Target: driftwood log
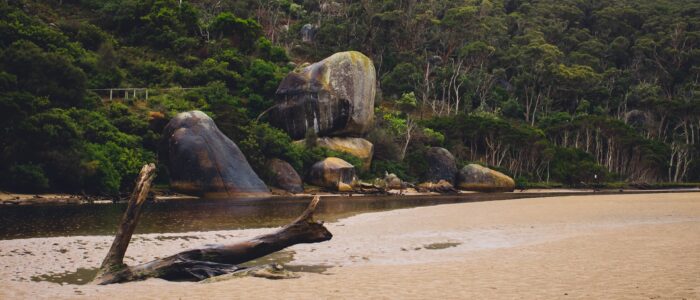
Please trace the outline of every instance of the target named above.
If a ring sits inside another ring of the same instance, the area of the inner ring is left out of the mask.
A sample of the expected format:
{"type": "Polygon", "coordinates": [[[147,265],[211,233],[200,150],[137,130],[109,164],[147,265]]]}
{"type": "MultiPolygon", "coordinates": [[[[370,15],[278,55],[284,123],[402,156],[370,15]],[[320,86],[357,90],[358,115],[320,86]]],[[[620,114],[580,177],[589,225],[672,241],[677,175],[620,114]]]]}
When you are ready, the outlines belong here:
{"type": "Polygon", "coordinates": [[[203,248],[189,250],[146,263],[134,266],[128,266],[123,263],[123,258],[137,223],[141,208],[149,189],[155,170],[155,166],[151,164],[143,167],[114,241],[110,250],[105,258],[94,282],[98,284],[107,284],[143,280],[149,278],[160,278],[168,280],[189,281],[198,281],[216,276],[244,270],[239,264],[273,253],[293,245],[303,243],[315,243],[330,240],[332,235],[321,222],[314,221],[313,216],[314,211],[320,200],[320,196],[315,196],[306,209],[298,218],[291,223],[272,233],[259,236],[247,241],[226,245],[216,245],[203,248]]]}

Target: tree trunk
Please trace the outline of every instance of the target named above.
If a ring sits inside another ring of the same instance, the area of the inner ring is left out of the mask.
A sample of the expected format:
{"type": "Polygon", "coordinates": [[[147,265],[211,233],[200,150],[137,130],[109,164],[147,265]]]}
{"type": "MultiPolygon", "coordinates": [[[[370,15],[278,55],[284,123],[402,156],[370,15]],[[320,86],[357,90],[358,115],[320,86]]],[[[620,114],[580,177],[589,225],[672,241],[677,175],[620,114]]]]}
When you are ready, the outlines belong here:
{"type": "Polygon", "coordinates": [[[151,163],[143,168],[129,204],[112,247],[104,261],[94,283],[101,284],[107,284],[143,280],[149,278],[160,278],[168,280],[196,281],[245,269],[236,265],[279,251],[290,246],[301,243],[314,243],[326,241],[332,239],[332,234],[324,227],[322,222],[313,221],[313,213],[320,200],[320,196],[315,196],[307,208],[295,221],[272,233],[259,236],[247,241],[233,244],[212,246],[184,251],[171,256],[134,266],[126,266],[123,262],[123,257],[138,220],[140,208],[143,203],[152,179],[155,168],[151,163]]]}
{"type": "Polygon", "coordinates": [[[156,167],[152,163],[143,166],[137,178],[136,185],[128,203],[127,209],[123,217],[112,245],[108,253],[102,263],[100,269],[99,277],[108,272],[125,267],[123,263],[123,258],[139,219],[142,205],[145,201],[150,188],[151,183],[155,176],[156,167]]]}

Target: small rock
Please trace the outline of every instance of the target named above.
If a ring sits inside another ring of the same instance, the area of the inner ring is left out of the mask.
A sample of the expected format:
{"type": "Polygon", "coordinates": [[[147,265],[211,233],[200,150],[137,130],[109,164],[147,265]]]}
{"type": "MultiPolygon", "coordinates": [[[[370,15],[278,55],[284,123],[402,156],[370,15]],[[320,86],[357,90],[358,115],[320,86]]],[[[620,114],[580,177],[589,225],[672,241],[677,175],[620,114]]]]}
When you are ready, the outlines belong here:
{"type": "Polygon", "coordinates": [[[309,181],[315,185],[336,190],[340,188],[347,189],[346,185],[351,187],[355,185],[356,178],[354,166],[339,158],[330,157],[314,164],[311,169],[309,176],[309,181]]]}
{"type": "Polygon", "coordinates": [[[293,167],[288,163],[282,160],[274,158],[268,161],[267,165],[268,169],[271,173],[272,177],[272,184],[291,193],[300,193],[304,191],[302,179],[293,167]]]}

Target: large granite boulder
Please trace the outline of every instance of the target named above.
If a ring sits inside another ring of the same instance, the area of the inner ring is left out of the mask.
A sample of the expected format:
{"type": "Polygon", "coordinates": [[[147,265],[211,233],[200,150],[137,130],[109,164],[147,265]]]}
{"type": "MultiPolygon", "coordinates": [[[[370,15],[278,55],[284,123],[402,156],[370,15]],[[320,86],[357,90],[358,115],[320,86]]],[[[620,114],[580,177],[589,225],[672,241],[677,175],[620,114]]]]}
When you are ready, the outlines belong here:
{"type": "Polygon", "coordinates": [[[354,186],[356,178],[354,166],[340,158],[330,157],[314,164],[310,170],[309,179],[310,182],[315,185],[339,191],[346,191],[354,186]]]}
{"type": "Polygon", "coordinates": [[[212,119],[201,111],[192,111],[179,114],[168,123],[163,131],[164,153],[170,173],[171,187],[176,192],[210,198],[224,198],[248,196],[264,196],[269,195],[269,189],[253,170],[236,144],[219,131],[212,119]]]}
{"type": "Polygon", "coordinates": [[[297,71],[290,73],[280,84],[276,92],[277,96],[277,104],[271,112],[270,122],[275,126],[284,130],[294,139],[301,139],[305,137],[307,130],[314,130],[318,136],[353,136],[360,137],[369,131],[373,125],[374,111],[374,101],[376,89],[376,75],[374,66],[371,60],[360,52],[350,51],[335,54],[319,62],[307,66],[297,71]]]}
{"type": "Polygon", "coordinates": [[[272,184],[275,186],[291,193],[300,193],[304,191],[302,179],[301,178],[293,167],[288,163],[284,161],[279,159],[274,158],[267,162],[267,167],[270,172],[272,176],[272,184]]]}
{"type": "Polygon", "coordinates": [[[426,153],[425,157],[428,167],[424,181],[436,183],[442,180],[454,185],[456,175],[458,171],[454,156],[446,149],[438,147],[431,147],[426,153]]]}
{"type": "Polygon", "coordinates": [[[515,187],[515,183],[512,178],[500,172],[475,164],[469,164],[459,171],[457,182],[457,188],[470,191],[487,192],[512,192],[515,187]]]}
{"type": "Polygon", "coordinates": [[[354,156],[362,160],[362,170],[368,170],[371,164],[374,148],[372,143],[365,139],[361,138],[354,138],[350,137],[346,138],[338,137],[323,137],[317,139],[317,145],[320,147],[335,151],[346,153],[354,156]]]}

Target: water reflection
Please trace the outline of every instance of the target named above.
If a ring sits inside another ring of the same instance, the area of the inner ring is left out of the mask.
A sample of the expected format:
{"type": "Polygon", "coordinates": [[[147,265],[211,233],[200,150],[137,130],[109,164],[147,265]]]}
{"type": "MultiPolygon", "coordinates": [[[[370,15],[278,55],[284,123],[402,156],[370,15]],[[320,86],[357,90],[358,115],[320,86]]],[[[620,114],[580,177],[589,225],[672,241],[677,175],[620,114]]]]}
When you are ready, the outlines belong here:
{"type": "MultiPolygon", "coordinates": [[[[156,233],[225,230],[249,228],[274,227],[286,224],[300,214],[305,208],[311,198],[295,197],[296,198],[275,197],[263,199],[209,200],[205,199],[187,200],[176,200],[146,203],[136,233],[156,233]]],[[[0,206],[0,239],[9,239],[35,237],[84,235],[113,235],[125,208],[125,204],[85,204],[75,205],[0,206]]],[[[324,197],[317,208],[317,219],[331,222],[346,217],[360,213],[439,204],[548,196],[557,196],[568,193],[496,193],[492,194],[472,194],[432,196],[338,197],[324,197]]]]}

